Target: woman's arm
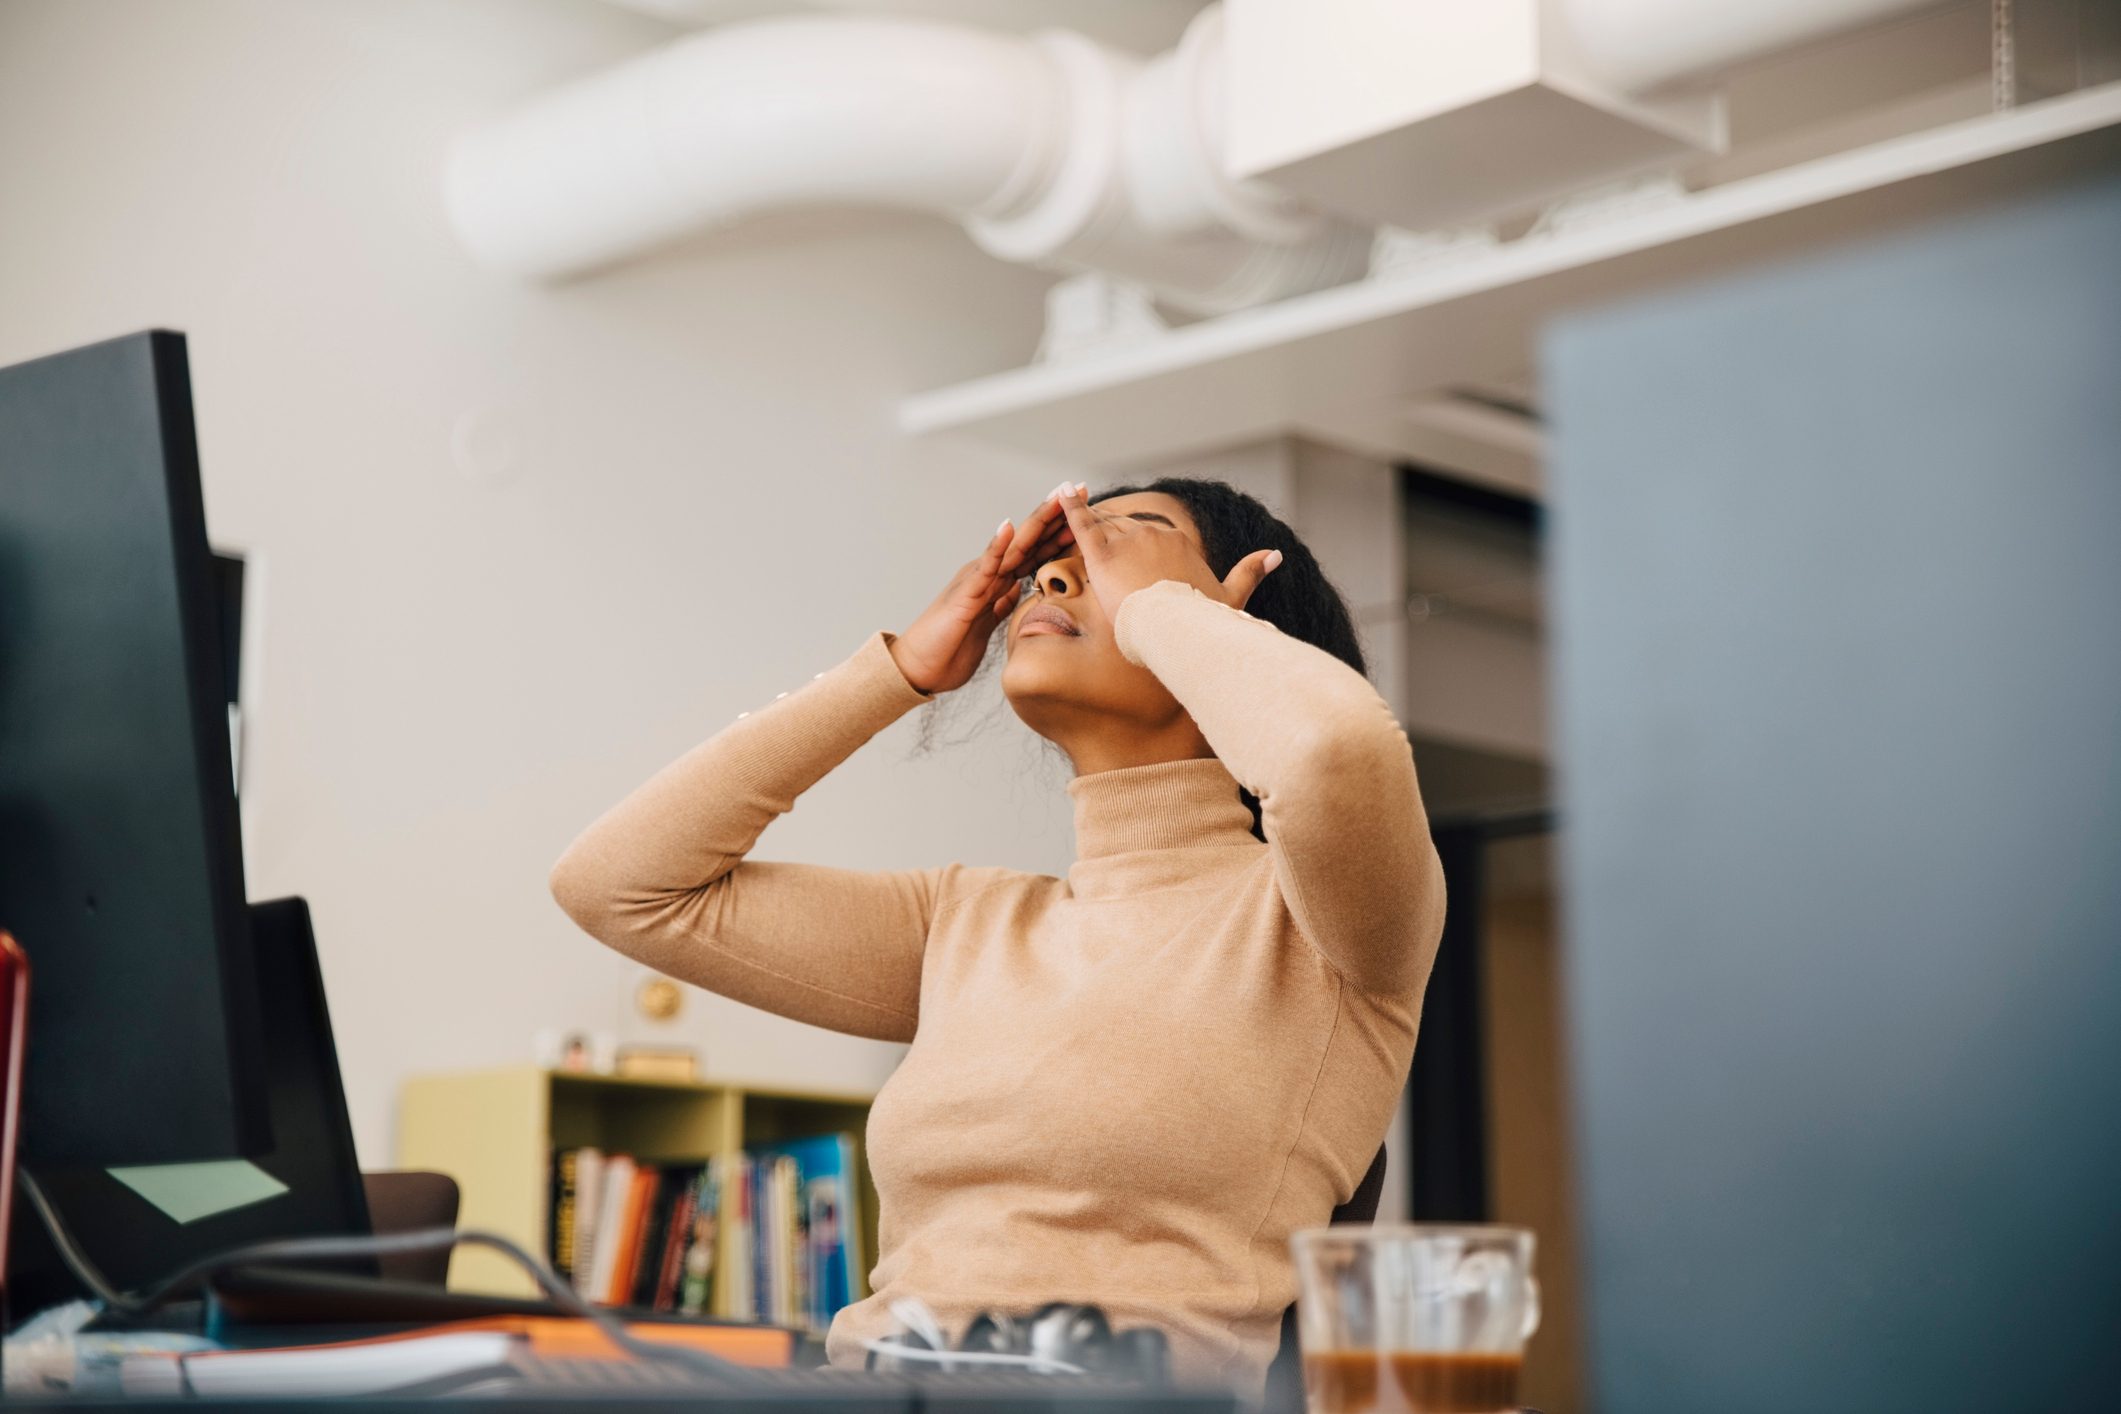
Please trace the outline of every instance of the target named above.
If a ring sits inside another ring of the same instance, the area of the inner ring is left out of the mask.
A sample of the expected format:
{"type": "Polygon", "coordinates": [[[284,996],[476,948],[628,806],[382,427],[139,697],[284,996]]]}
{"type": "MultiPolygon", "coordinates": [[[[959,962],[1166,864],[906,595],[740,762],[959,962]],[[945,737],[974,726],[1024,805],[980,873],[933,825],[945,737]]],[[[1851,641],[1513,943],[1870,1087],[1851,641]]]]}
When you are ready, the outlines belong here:
{"type": "Polygon", "coordinates": [[[761,708],[748,712],[657,774],[590,826],[561,857],[551,872],[551,890],[565,911],[590,934],[629,957],[725,996],[800,1021],[878,1040],[910,1041],[915,1030],[923,952],[931,920],[944,902],[957,867],[875,872],[744,859],[768,823],[792,808],[797,797],[904,712],[934,696],[911,685],[891,655],[895,634],[878,630],[842,663],[761,708]]]}
{"type": "Polygon", "coordinates": [[[1055,507],[1042,504],[1019,529],[1006,519],[903,635],[878,630],[841,664],[731,724],[648,781],[579,836],[551,872],[552,893],[582,928],[622,953],[723,995],[804,1022],[877,1039],[911,1041],[916,1029],[923,957],[932,921],[952,900],[978,890],[996,871],[948,865],[924,870],[867,872],[796,863],[748,862],[744,858],[768,823],[792,808],[797,797],[905,711],[968,682],[1020,591],[1008,578],[1020,563],[1059,547],[1069,532],[1054,524],[1055,507]]]}
{"type": "Polygon", "coordinates": [[[1225,767],[1261,801],[1262,824],[1284,898],[1304,936],[1345,976],[1364,989],[1404,995],[1424,985],[1442,929],[1444,893],[1441,865],[1431,839],[1407,736],[1376,689],[1349,664],[1179,580],[1163,579],[1127,594],[1114,619],[1115,644],[1129,661],[1148,667],[1188,711],[1225,767]]]}

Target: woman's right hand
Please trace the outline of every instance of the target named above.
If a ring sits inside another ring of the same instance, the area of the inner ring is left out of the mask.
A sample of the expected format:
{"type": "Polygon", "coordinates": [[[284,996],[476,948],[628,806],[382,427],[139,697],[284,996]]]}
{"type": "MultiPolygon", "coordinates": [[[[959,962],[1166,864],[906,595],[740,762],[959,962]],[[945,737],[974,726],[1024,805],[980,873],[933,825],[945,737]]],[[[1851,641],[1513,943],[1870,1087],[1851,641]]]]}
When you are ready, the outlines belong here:
{"type": "Polygon", "coordinates": [[[963,686],[977,669],[994,631],[1013,611],[1022,590],[1017,577],[1027,565],[1033,569],[1072,541],[1073,534],[1059,505],[1057,486],[1018,528],[1006,520],[997,528],[981,555],[963,565],[935,601],[889,647],[909,685],[935,695],[963,686]]]}

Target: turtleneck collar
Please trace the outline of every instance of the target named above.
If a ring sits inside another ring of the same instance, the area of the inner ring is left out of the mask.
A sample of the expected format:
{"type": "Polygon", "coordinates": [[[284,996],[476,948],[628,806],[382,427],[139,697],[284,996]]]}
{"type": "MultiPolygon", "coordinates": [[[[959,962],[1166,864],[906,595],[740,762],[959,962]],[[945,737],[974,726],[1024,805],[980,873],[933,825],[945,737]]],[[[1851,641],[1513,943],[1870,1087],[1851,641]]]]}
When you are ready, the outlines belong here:
{"type": "Polygon", "coordinates": [[[1069,869],[1070,886],[1078,897],[1108,897],[1194,883],[1217,868],[1217,856],[1202,851],[1265,848],[1251,832],[1252,815],[1239,796],[1240,783],[1216,757],[1204,757],[1118,768],[1076,777],[1065,787],[1073,802],[1077,860],[1069,869]]]}

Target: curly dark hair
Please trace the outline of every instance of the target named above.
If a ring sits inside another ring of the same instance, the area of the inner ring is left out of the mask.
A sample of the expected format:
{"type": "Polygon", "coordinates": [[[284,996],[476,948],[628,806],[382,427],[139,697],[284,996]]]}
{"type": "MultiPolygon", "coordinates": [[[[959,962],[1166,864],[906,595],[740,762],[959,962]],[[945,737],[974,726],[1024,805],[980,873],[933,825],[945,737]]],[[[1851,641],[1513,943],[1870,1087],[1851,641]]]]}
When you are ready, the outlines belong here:
{"type": "MultiPolygon", "coordinates": [[[[1280,549],[1283,562],[1263,580],[1245,604],[1246,611],[1295,638],[1320,648],[1367,676],[1368,669],[1348,604],[1295,532],[1254,497],[1221,480],[1189,477],[1162,477],[1143,485],[1117,485],[1090,493],[1090,504],[1117,496],[1153,492],[1172,496],[1186,507],[1200,535],[1208,565],[1218,579],[1227,574],[1243,556],[1261,549],[1280,549]]],[[[922,753],[934,745],[939,702],[924,708],[915,750],[922,753]]],[[[1252,834],[1264,842],[1259,801],[1240,785],[1239,796],[1253,817],[1252,834]]],[[[982,676],[999,655],[989,651],[975,676],[982,676]]]]}

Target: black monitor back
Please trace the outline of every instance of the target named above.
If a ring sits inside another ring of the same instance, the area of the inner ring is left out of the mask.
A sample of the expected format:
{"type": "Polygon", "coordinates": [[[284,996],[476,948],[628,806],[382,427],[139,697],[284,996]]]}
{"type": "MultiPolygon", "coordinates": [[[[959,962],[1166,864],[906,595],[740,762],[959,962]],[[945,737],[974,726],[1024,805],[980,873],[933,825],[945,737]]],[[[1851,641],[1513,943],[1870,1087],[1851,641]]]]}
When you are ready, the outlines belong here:
{"type": "MultiPolygon", "coordinates": [[[[304,899],[288,898],[252,905],[257,987],[264,1004],[262,1073],[269,1081],[271,1145],[247,1161],[280,1189],[266,1197],[180,1221],[102,1167],[82,1165],[32,1170],[90,1258],[118,1288],[136,1291],[151,1286],[191,1263],[241,1245],[282,1237],[368,1234],[371,1222],[356,1155],[310,916],[304,899]]],[[[18,1204],[9,1296],[18,1315],[85,1293],[65,1270],[25,1205],[18,1204]]],[[[373,1258],[306,1264],[373,1278],[379,1273],[373,1258]]]]}
{"type": "Polygon", "coordinates": [[[146,1163],[228,1157],[257,1151],[270,1141],[231,763],[214,578],[205,534],[184,337],[158,330],[0,369],[0,925],[16,934],[30,961],[32,981],[21,1140],[25,1163],[146,1163]]]}

